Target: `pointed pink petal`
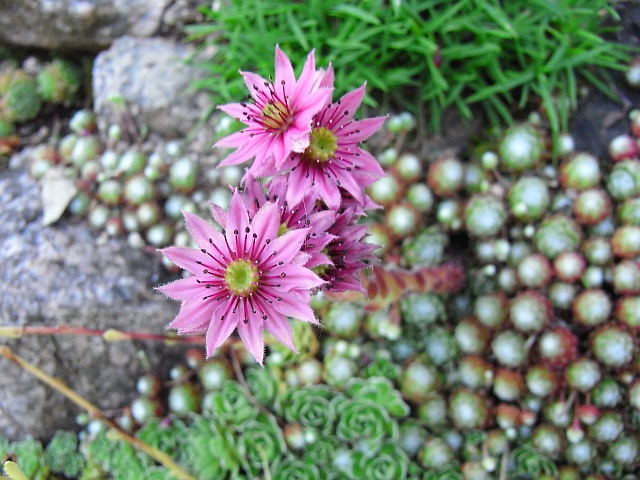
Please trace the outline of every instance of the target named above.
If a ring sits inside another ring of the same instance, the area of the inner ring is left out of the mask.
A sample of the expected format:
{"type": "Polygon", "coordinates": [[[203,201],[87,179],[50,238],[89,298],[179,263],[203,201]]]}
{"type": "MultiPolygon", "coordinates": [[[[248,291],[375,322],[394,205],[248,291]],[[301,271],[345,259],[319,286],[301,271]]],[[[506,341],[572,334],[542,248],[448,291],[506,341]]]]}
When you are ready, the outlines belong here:
{"type": "Polygon", "coordinates": [[[224,305],[221,305],[211,320],[209,327],[206,333],[206,354],[207,358],[211,357],[216,349],[229,337],[236,327],[236,323],[232,317],[228,316],[223,320],[220,319],[220,315],[217,314],[224,311],[224,305]]]}
{"type": "Polygon", "coordinates": [[[358,176],[367,176],[372,178],[371,183],[376,180],[384,176],[384,172],[378,161],[368,152],[359,148],[357,148],[356,152],[358,156],[353,155],[351,158],[355,158],[354,163],[360,167],[356,172],[352,172],[353,177],[358,181],[358,176]]]}
{"type": "Polygon", "coordinates": [[[341,200],[341,195],[338,187],[334,180],[329,178],[325,174],[316,175],[316,180],[318,187],[319,196],[326,204],[329,209],[336,210],[340,206],[341,200]]]}
{"type": "Polygon", "coordinates": [[[198,247],[201,249],[208,249],[212,241],[217,245],[224,245],[224,237],[209,224],[204,220],[196,215],[186,211],[182,211],[184,217],[187,229],[198,247]]]}
{"type": "Polygon", "coordinates": [[[179,313],[173,321],[168,324],[167,329],[193,330],[195,328],[200,326],[204,323],[209,321],[217,305],[216,305],[215,301],[203,301],[199,299],[198,300],[184,301],[182,302],[179,313]]]}
{"type": "Polygon", "coordinates": [[[260,307],[268,319],[264,320],[263,326],[276,340],[297,354],[293,341],[293,332],[290,323],[284,315],[271,308],[268,304],[265,304],[260,307]]]}
{"type": "Polygon", "coordinates": [[[282,314],[296,319],[314,324],[318,324],[318,321],[315,316],[313,311],[310,306],[310,292],[306,292],[292,291],[285,295],[283,295],[279,301],[274,301],[271,306],[276,310],[282,314]]]}
{"type": "Polygon", "coordinates": [[[274,87],[277,89],[281,88],[281,82],[284,81],[284,85],[288,92],[292,92],[292,90],[296,84],[295,76],[292,65],[289,59],[278,46],[276,46],[275,61],[275,78],[274,87]]]}
{"type": "Polygon", "coordinates": [[[249,136],[250,132],[245,131],[248,129],[243,129],[243,130],[235,132],[220,139],[216,142],[213,146],[217,148],[238,148],[245,145],[251,137],[249,136]]]}
{"type": "Polygon", "coordinates": [[[268,272],[271,268],[280,261],[283,261],[285,264],[290,263],[291,259],[299,252],[309,230],[308,228],[289,230],[281,236],[274,239],[264,251],[260,264],[261,269],[268,272]]]}
{"type": "Polygon", "coordinates": [[[362,85],[362,86],[342,96],[339,104],[340,106],[336,114],[338,121],[333,124],[332,130],[341,134],[338,130],[341,126],[350,121],[362,102],[366,89],[366,85],[362,85]],[[349,112],[346,114],[343,112],[349,112]]]}
{"type": "Polygon", "coordinates": [[[230,104],[219,105],[217,108],[223,111],[233,118],[248,125],[248,122],[245,114],[247,113],[247,106],[239,103],[228,103],[230,104]]]}
{"type": "Polygon", "coordinates": [[[339,145],[347,145],[359,143],[368,138],[379,129],[386,119],[386,117],[374,117],[365,119],[359,121],[355,121],[345,124],[343,128],[337,132],[339,145]]]}
{"type": "Polygon", "coordinates": [[[200,264],[196,263],[196,261],[204,261],[208,258],[200,250],[184,247],[177,247],[170,247],[159,250],[165,256],[179,267],[188,271],[194,274],[201,274],[205,267],[200,264]]]}
{"type": "Polygon", "coordinates": [[[264,352],[263,321],[260,311],[254,315],[249,311],[250,315],[248,315],[247,321],[245,324],[244,319],[238,322],[237,326],[240,337],[244,344],[246,349],[251,353],[259,364],[263,365],[264,352]]]}
{"type": "Polygon", "coordinates": [[[353,177],[350,172],[337,170],[336,175],[340,182],[340,186],[346,190],[356,199],[358,203],[362,204],[364,200],[363,195],[363,189],[364,185],[358,185],[353,177]]]}
{"type": "Polygon", "coordinates": [[[198,282],[196,277],[190,276],[155,288],[160,292],[173,299],[180,300],[189,300],[198,299],[205,295],[206,295],[204,286],[198,282]]]}
{"type": "Polygon", "coordinates": [[[213,203],[210,203],[212,210],[212,215],[214,219],[223,229],[226,228],[227,212],[221,207],[213,203]]]}
{"type": "Polygon", "coordinates": [[[319,84],[319,87],[329,88],[332,89],[334,88],[334,73],[333,69],[332,64],[329,64],[327,70],[322,77],[319,84]]]}
{"type": "MultiPolygon", "coordinates": [[[[305,193],[309,191],[312,187],[312,180],[310,175],[306,175],[308,168],[298,160],[294,165],[295,169],[289,172],[289,180],[286,195],[286,200],[289,205],[296,205],[300,203],[304,197],[305,193]]],[[[297,155],[296,159],[300,159],[297,155]]]]}
{"type": "Polygon", "coordinates": [[[316,70],[315,67],[315,54],[313,49],[309,54],[304,64],[303,69],[293,92],[293,98],[297,98],[305,95],[310,92],[314,85],[314,78],[316,70]]]}
{"type": "Polygon", "coordinates": [[[231,199],[227,216],[227,220],[226,237],[232,249],[239,255],[243,253],[237,250],[237,242],[246,235],[245,230],[249,225],[249,219],[247,210],[240,193],[236,190],[231,199]]]}
{"type": "Polygon", "coordinates": [[[269,84],[265,79],[258,75],[254,73],[250,72],[243,72],[241,71],[244,81],[252,97],[258,105],[264,106],[264,99],[265,97],[269,98],[271,95],[265,83],[269,84]]]}
{"type": "Polygon", "coordinates": [[[332,90],[326,88],[321,88],[314,91],[299,99],[297,106],[298,110],[297,111],[295,125],[299,128],[303,128],[304,125],[309,124],[313,116],[326,106],[330,102],[332,90]]]}
{"type": "Polygon", "coordinates": [[[266,239],[272,240],[277,238],[281,218],[278,205],[274,203],[267,202],[257,212],[252,221],[253,232],[255,232],[257,236],[255,242],[258,248],[261,248],[266,239]]]}
{"type": "Polygon", "coordinates": [[[302,266],[289,264],[275,267],[260,278],[280,285],[280,291],[288,291],[296,289],[306,289],[310,290],[321,285],[325,282],[321,279],[313,272],[308,268],[302,266]],[[286,276],[281,276],[283,274],[286,276]]]}

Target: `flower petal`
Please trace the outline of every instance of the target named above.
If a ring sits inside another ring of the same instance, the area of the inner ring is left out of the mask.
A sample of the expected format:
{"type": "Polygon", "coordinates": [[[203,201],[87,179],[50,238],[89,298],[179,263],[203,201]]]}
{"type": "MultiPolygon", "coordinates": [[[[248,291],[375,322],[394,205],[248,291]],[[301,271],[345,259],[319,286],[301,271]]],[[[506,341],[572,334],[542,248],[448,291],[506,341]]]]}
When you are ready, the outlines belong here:
{"type": "Polygon", "coordinates": [[[187,228],[189,232],[196,244],[201,249],[208,249],[211,243],[214,243],[218,245],[224,245],[224,238],[221,233],[217,231],[208,223],[203,219],[196,215],[186,211],[182,211],[187,228]]]}
{"type": "Polygon", "coordinates": [[[203,301],[199,298],[198,300],[184,301],[182,302],[179,313],[173,321],[168,324],[167,329],[175,329],[189,331],[195,330],[203,324],[211,320],[212,313],[216,310],[217,304],[215,301],[203,301]]]}
{"type": "Polygon", "coordinates": [[[259,267],[262,270],[267,272],[280,261],[287,265],[300,250],[302,245],[306,238],[309,228],[291,230],[271,241],[269,245],[264,251],[259,267]]]}
{"type": "Polygon", "coordinates": [[[205,339],[206,343],[206,353],[207,359],[213,355],[215,349],[219,347],[231,334],[237,326],[232,316],[226,316],[224,320],[220,320],[219,312],[223,312],[225,305],[223,304],[216,311],[207,330],[205,339]]]}
{"type": "Polygon", "coordinates": [[[314,324],[318,324],[318,322],[313,311],[310,306],[310,293],[307,291],[291,291],[286,295],[281,297],[271,305],[276,310],[282,314],[296,319],[314,324]]]}
{"type": "Polygon", "coordinates": [[[290,93],[295,88],[296,82],[292,65],[288,57],[281,50],[278,45],[276,45],[275,60],[275,88],[280,88],[281,82],[284,82],[284,86],[290,93]]]}
{"type": "Polygon", "coordinates": [[[227,212],[221,207],[211,202],[210,204],[212,209],[212,215],[215,221],[224,229],[226,228],[227,212]]]}
{"type": "Polygon", "coordinates": [[[202,264],[196,262],[204,262],[207,258],[200,250],[184,247],[177,247],[173,246],[159,250],[162,254],[174,263],[179,267],[188,271],[193,274],[201,274],[205,268],[202,264]]]}
{"type": "Polygon", "coordinates": [[[336,132],[346,123],[348,123],[356,112],[360,105],[364,96],[366,89],[366,83],[360,87],[342,96],[339,102],[340,107],[337,113],[338,121],[333,124],[332,130],[336,132]]]}
{"type": "Polygon", "coordinates": [[[248,124],[244,115],[247,111],[247,106],[239,103],[228,103],[230,104],[219,105],[217,108],[223,111],[229,115],[233,118],[246,124],[248,124]]]}
{"type": "Polygon", "coordinates": [[[267,202],[257,211],[252,221],[252,230],[257,236],[255,241],[256,247],[261,249],[266,239],[272,240],[277,238],[279,226],[280,226],[280,212],[277,204],[273,203],[267,202]]]}
{"type": "Polygon", "coordinates": [[[337,132],[339,146],[359,143],[368,138],[380,128],[386,119],[386,117],[374,117],[348,123],[347,123],[337,132]]]}
{"type": "Polygon", "coordinates": [[[202,292],[204,292],[205,288],[198,280],[195,276],[190,276],[155,288],[156,290],[173,299],[190,301],[191,300],[198,299],[207,294],[202,292]]]}
{"type": "Polygon", "coordinates": [[[261,306],[262,310],[267,317],[264,321],[263,326],[276,340],[297,354],[293,341],[293,332],[290,324],[287,318],[282,314],[273,309],[266,304],[261,306]]]}
{"type": "Polygon", "coordinates": [[[240,235],[244,236],[250,222],[247,210],[240,193],[236,190],[231,198],[227,216],[226,237],[232,250],[238,255],[240,255],[244,252],[237,250],[241,250],[242,245],[239,244],[240,239],[240,235]]]}
{"type": "Polygon", "coordinates": [[[299,265],[285,264],[284,265],[275,267],[261,277],[261,280],[270,281],[280,285],[279,290],[284,292],[297,289],[306,289],[310,290],[321,285],[325,282],[321,279],[313,272],[308,268],[299,265]]]}
{"type": "Polygon", "coordinates": [[[249,310],[247,317],[249,318],[244,318],[238,322],[237,326],[240,337],[244,344],[246,349],[251,353],[259,364],[263,366],[264,350],[263,323],[262,314],[258,311],[255,315],[249,310]]]}
{"type": "Polygon", "coordinates": [[[256,102],[256,104],[263,107],[265,98],[270,98],[271,95],[268,88],[265,84],[269,85],[270,83],[260,76],[254,73],[241,71],[244,81],[252,97],[256,102]]]}

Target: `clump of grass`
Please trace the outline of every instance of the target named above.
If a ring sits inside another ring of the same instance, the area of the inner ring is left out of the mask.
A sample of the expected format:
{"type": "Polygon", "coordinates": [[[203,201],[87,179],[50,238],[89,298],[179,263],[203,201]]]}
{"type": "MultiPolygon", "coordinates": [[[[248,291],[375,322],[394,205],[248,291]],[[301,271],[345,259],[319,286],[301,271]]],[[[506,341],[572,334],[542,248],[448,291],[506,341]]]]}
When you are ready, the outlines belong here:
{"type": "Polygon", "coordinates": [[[616,98],[607,69],[624,69],[630,57],[630,47],[605,39],[620,18],[609,0],[516,0],[505,2],[494,0],[391,0],[360,0],[353,2],[334,0],[314,0],[291,2],[260,0],[230,0],[218,9],[201,8],[208,22],[187,28],[191,40],[215,45],[215,54],[201,65],[211,73],[210,77],[198,82],[197,87],[210,89],[220,102],[232,101],[245,92],[242,80],[237,74],[237,69],[270,72],[275,44],[279,44],[291,58],[294,65],[301,65],[309,50],[315,48],[319,65],[334,64],[339,95],[367,81],[370,93],[367,102],[372,105],[391,102],[405,109],[425,108],[429,113],[431,127],[437,130],[444,109],[454,105],[466,119],[472,117],[472,105],[478,104],[494,126],[512,122],[515,113],[539,101],[555,134],[567,127],[569,113],[576,105],[580,81],[587,81],[612,98],[616,98]]]}

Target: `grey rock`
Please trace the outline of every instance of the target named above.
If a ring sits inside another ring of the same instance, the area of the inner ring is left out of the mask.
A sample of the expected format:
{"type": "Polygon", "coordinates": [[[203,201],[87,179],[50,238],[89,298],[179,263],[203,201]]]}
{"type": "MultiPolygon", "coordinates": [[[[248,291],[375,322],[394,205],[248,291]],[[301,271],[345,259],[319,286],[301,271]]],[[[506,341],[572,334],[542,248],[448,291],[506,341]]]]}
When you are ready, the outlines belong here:
{"type": "Polygon", "coordinates": [[[186,45],[176,43],[171,40],[159,38],[144,39],[126,36],[116,40],[109,49],[99,54],[94,62],[93,75],[94,110],[97,116],[99,129],[104,133],[110,125],[122,122],[124,114],[131,115],[138,123],[138,128],[167,137],[177,138],[189,134],[211,104],[209,97],[205,92],[197,92],[191,88],[191,82],[203,74],[201,70],[185,64],[185,60],[193,54],[193,49],[186,45]]]}
{"type": "MultiPolygon", "coordinates": [[[[178,304],[151,290],[157,283],[158,262],[148,254],[127,247],[125,242],[112,240],[99,244],[85,225],[62,221],[60,225],[42,227],[39,187],[24,170],[0,170],[0,313],[0,325],[41,326],[71,325],[95,329],[113,329],[161,333],[177,312],[178,304]]],[[[18,339],[0,338],[0,343],[54,377],[58,377],[82,396],[106,411],[127,407],[135,395],[135,381],[146,369],[137,354],[142,350],[154,368],[161,372],[177,359],[183,349],[152,342],[108,342],[98,336],[42,336],[26,335],[18,339]]],[[[16,439],[30,435],[40,438],[50,437],[56,429],[73,427],[75,416],[82,411],[59,394],[4,358],[0,358],[0,434],[16,439]]]]}
{"type": "Polygon", "coordinates": [[[143,37],[152,35],[158,30],[164,11],[171,0],[0,0],[0,41],[20,46],[70,50],[95,51],[106,48],[114,39],[127,34],[143,37]]]}

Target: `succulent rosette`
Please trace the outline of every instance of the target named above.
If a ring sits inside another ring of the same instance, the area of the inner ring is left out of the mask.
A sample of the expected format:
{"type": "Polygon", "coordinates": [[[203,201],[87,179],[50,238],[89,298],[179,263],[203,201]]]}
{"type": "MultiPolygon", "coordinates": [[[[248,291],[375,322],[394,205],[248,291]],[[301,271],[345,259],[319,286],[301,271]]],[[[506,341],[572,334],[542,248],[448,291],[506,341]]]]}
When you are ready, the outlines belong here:
{"type": "Polygon", "coordinates": [[[311,463],[305,463],[304,461],[291,457],[286,457],[281,460],[273,470],[273,478],[284,480],[320,480],[325,477],[321,475],[319,466],[311,463]]]}
{"type": "Polygon", "coordinates": [[[352,378],[347,384],[345,392],[348,396],[357,399],[367,399],[384,407],[392,417],[406,417],[410,411],[409,405],[403,400],[401,392],[396,390],[389,379],[382,377],[371,377],[365,380],[361,378],[352,378]]]}
{"type": "Polygon", "coordinates": [[[256,410],[245,392],[238,383],[231,380],[225,380],[220,389],[206,393],[202,402],[203,415],[207,417],[217,418],[235,425],[239,424],[255,416],[256,410]]]}
{"type": "Polygon", "coordinates": [[[405,452],[395,444],[387,441],[368,455],[358,451],[354,455],[353,474],[354,478],[364,478],[372,480],[403,480],[407,478],[409,460],[405,452]]]}
{"type": "Polygon", "coordinates": [[[391,418],[383,406],[368,399],[351,399],[340,396],[333,398],[333,402],[337,414],[336,435],[340,440],[360,445],[368,450],[385,439],[396,438],[398,433],[398,426],[391,418]]]}
{"type": "Polygon", "coordinates": [[[183,447],[186,462],[190,465],[192,470],[197,474],[197,478],[204,480],[212,480],[229,475],[235,479],[238,475],[241,466],[238,451],[237,438],[231,429],[212,419],[196,416],[191,427],[190,435],[185,440],[183,447]]]}
{"type": "Polygon", "coordinates": [[[177,265],[190,272],[191,276],[160,287],[158,290],[175,299],[182,301],[180,312],[167,328],[177,329],[179,333],[206,333],[207,356],[211,356],[213,352],[236,328],[248,351],[262,364],[264,353],[263,328],[294,352],[293,337],[287,316],[314,323],[318,323],[310,306],[310,291],[324,283],[316,274],[303,266],[308,261],[308,255],[300,251],[309,229],[290,230],[279,236],[280,217],[277,204],[267,203],[251,217],[240,194],[237,190],[233,195],[222,233],[194,214],[184,212],[186,225],[199,249],[171,247],[162,250],[163,254],[177,265]]]}
{"type": "Polygon", "coordinates": [[[300,388],[288,391],[282,401],[282,410],[285,420],[290,423],[299,422],[303,427],[311,429],[323,434],[330,433],[333,429],[336,419],[334,406],[332,405],[331,400],[335,394],[327,385],[317,385],[308,387],[300,388]]]}
{"type": "Polygon", "coordinates": [[[272,407],[277,393],[278,385],[278,381],[275,374],[271,368],[248,367],[245,371],[244,374],[249,389],[254,398],[260,403],[268,407],[272,407]]]}
{"type": "Polygon", "coordinates": [[[239,446],[239,451],[246,473],[254,479],[263,469],[266,463],[270,465],[276,462],[285,452],[285,443],[282,433],[273,416],[264,413],[260,413],[254,418],[250,419],[236,426],[237,433],[240,433],[238,442],[239,446]]]}

